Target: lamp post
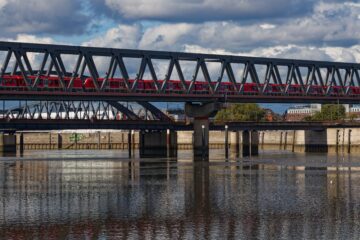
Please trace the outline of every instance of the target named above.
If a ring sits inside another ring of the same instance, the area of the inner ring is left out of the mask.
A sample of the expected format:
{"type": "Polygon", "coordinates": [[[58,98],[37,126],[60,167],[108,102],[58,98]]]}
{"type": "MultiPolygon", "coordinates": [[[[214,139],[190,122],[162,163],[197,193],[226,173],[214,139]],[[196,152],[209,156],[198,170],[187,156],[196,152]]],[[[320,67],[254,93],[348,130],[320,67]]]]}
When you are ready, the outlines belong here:
{"type": "Polygon", "coordinates": [[[202,130],[202,160],[206,159],[205,158],[205,125],[203,125],[201,126],[202,130]]]}
{"type": "Polygon", "coordinates": [[[225,125],[225,158],[228,159],[228,125],[225,125]]]}

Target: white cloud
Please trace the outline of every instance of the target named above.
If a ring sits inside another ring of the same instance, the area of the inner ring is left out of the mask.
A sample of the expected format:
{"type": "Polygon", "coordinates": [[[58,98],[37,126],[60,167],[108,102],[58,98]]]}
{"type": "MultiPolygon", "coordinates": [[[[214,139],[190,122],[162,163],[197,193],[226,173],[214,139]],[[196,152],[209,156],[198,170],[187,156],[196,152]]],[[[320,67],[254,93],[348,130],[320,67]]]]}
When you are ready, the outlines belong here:
{"type": "Polygon", "coordinates": [[[267,23],[259,25],[260,27],[261,28],[266,30],[267,29],[272,29],[276,28],[276,25],[272,24],[268,24],[267,23]]]}
{"type": "Polygon", "coordinates": [[[7,4],[9,0],[0,0],[0,9],[1,9],[7,4]]]}
{"type": "Polygon", "coordinates": [[[34,43],[51,44],[53,44],[57,42],[53,39],[49,37],[39,37],[34,35],[24,34],[19,34],[14,38],[1,38],[3,42],[4,41],[10,41],[19,42],[34,43]]]}
{"type": "Polygon", "coordinates": [[[219,54],[230,55],[245,56],[262,57],[275,58],[298,59],[306,59],[322,61],[350,62],[360,62],[360,45],[355,45],[351,47],[347,48],[341,47],[320,47],[322,48],[308,46],[288,45],[283,45],[267,47],[262,47],[254,49],[250,51],[236,52],[231,51],[227,51],[223,49],[216,49],[206,48],[196,45],[185,45],[185,51],[190,52],[210,54],[219,54]]]}
{"type": "Polygon", "coordinates": [[[118,25],[117,27],[109,29],[105,34],[97,37],[91,40],[82,44],[85,46],[108,47],[111,48],[137,48],[139,40],[141,36],[141,27],[137,23],[133,25],[118,25]]]}
{"type": "Polygon", "coordinates": [[[256,47],[265,47],[277,45],[288,45],[288,44],[321,46],[322,45],[339,46],[356,44],[360,38],[360,20],[358,16],[360,13],[360,7],[349,5],[333,3],[327,4],[321,3],[316,6],[312,15],[301,18],[292,19],[276,24],[265,23],[261,24],[250,24],[246,25],[236,22],[227,21],[215,22],[207,22],[195,24],[185,23],[162,24],[148,28],[144,33],[140,46],[144,48],[171,50],[182,50],[184,43],[193,44],[213,48],[223,47],[230,50],[249,50],[256,47]]]}

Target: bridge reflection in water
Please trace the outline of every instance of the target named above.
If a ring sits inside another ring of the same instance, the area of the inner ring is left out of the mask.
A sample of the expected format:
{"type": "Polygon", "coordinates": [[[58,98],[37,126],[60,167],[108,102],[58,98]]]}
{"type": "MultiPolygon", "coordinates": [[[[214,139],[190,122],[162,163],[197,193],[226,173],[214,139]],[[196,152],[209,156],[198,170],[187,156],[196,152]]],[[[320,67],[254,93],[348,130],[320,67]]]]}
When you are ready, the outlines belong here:
{"type": "Polygon", "coordinates": [[[351,158],[338,159],[334,156],[320,155],[286,155],[275,156],[280,162],[292,158],[286,164],[275,164],[271,156],[266,159],[258,158],[251,159],[252,163],[262,163],[255,166],[245,167],[250,159],[244,158],[237,162],[210,161],[209,163],[193,163],[186,161],[169,159],[153,160],[103,159],[99,158],[74,160],[69,159],[19,160],[5,160],[0,163],[0,235],[6,238],[19,239],[32,238],[51,239],[68,238],[72,239],[89,238],[112,238],[116,237],[144,239],[153,238],[183,239],[202,238],[222,239],[255,238],[304,238],[308,239],[323,238],[351,238],[360,234],[358,219],[359,215],[360,193],[357,187],[360,183],[360,167],[354,167],[360,163],[359,159],[351,158]],[[312,165],[318,159],[331,163],[328,167],[323,165],[312,165]],[[339,168],[343,163],[347,168],[339,168]]]}

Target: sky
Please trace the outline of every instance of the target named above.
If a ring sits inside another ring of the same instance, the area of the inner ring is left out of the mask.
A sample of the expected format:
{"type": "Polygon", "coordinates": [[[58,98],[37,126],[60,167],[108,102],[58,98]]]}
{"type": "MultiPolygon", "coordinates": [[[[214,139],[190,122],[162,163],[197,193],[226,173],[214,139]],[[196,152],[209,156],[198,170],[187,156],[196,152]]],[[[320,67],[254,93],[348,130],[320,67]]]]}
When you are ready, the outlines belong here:
{"type": "MultiPolygon", "coordinates": [[[[101,47],[176,51],[270,57],[353,62],[360,62],[360,1],[318,0],[160,0],[7,0],[0,0],[0,40],[40,43],[52,43],[101,47]]],[[[276,107],[278,111],[282,111],[286,106],[276,107]]]]}

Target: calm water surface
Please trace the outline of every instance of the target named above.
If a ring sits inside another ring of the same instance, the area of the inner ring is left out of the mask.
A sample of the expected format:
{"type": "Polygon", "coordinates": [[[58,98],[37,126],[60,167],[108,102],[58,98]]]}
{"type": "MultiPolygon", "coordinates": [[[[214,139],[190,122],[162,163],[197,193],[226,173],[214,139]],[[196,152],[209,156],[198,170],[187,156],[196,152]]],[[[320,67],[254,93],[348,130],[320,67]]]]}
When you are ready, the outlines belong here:
{"type": "Polygon", "coordinates": [[[360,156],[343,156],[315,154],[308,155],[302,154],[266,152],[259,157],[236,159],[225,161],[220,152],[213,152],[211,161],[207,164],[192,164],[191,159],[191,152],[179,152],[179,159],[127,159],[126,152],[116,151],[44,151],[26,153],[23,158],[6,157],[0,158],[0,239],[255,239],[360,239],[360,156]]]}

